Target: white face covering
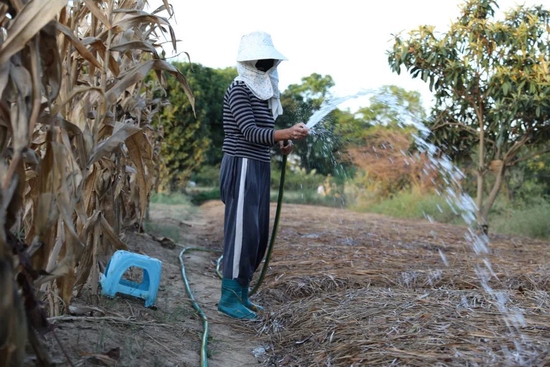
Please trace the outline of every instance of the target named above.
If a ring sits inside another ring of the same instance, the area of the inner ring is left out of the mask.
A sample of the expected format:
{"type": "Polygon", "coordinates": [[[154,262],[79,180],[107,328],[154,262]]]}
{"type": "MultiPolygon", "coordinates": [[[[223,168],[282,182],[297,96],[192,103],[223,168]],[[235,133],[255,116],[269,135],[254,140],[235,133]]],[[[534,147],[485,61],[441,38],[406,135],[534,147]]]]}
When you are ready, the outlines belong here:
{"type": "Polygon", "coordinates": [[[275,60],[274,66],[265,72],[258,70],[255,65],[258,60],[252,60],[250,61],[245,61],[237,62],[237,70],[239,75],[234,79],[236,80],[243,81],[257,98],[268,101],[268,105],[272,112],[274,119],[276,119],[283,111],[280,99],[280,93],[278,87],[278,78],[277,67],[282,60],[275,60]]]}

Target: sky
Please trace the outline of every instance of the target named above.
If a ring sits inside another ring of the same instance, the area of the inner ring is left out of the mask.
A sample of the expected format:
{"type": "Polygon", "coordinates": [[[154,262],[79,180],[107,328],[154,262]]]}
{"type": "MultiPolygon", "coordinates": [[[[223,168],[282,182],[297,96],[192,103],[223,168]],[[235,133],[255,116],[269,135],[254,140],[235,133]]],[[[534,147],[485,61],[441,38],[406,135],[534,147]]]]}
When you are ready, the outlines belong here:
{"type": "MultiPolygon", "coordinates": [[[[191,61],[213,69],[234,66],[239,42],[242,35],[255,31],[264,31],[271,34],[275,47],[289,59],[278,66],[279,87],[282,92],[289,84],[301,84],[301,79],[314,73],[331,76],[335,83],[334,93],[338,96],[352,95],[359,91],[375,90],[385,85],[397,85],[407,90],[420,92],[425,108],[432,104],[432,96],[426,84],[420,80],[411,78],[408,73],[395,74],[390,70],[387,60],[387,51],[391,49],[393,35],[407,32],[421,25],[431,25],[436,27],[436,32],[444,33],[452,22],[459,16],[460,5],[464,4],[463,0],[336,0],[329,1],[309,0],[285,0],[269,1],[247,0],[167,0],[173,5],[175,16],[171,23],[179,42],[177,51],[181,55],[171,60],[186,61],[182,52],[188,53],[191,61]]],[[[548,9],[547,0],[497,0],[501,11],[506,11],[518,5],[543,5],[548,9]]],[[[341,106],[351,110],[367,104],[359,98],[341,106]]],[[[162,4],[162,0],[148,0],[152,9],[162,4]]],[[[166,49],[168,58],[173,50],[166,49]]]]}

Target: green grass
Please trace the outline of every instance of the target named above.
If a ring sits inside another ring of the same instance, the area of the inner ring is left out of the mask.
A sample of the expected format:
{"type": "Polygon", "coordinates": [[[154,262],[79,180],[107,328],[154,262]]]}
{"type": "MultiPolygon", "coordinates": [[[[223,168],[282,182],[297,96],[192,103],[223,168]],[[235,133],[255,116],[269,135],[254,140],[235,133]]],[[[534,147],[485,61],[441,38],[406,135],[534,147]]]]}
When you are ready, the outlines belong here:
{"type": "Polygon", "coordinates": [[[157,237],[166,237],[171,239],[176,243],[181,243],[183,239],[181,228],[177,225],[177,221],[185,221],[193,218],[198,210],[193,201],[193,197],[182,193],[172,193],[168,194],[162,193],[152,195],[149,208],[149,215],[143,224],[145,232],[157,237]],[[174,221],[166,221],[165,218],[170,218],[174,221]]]}
{"type": "Polygon", "coordinates": [[[532,204],[527,207],[521,208],[514,208],[509,205],[504,206],[500,203],[490,215],[489,217],[490,231],[503,234],[526,236],[532,238],[537,238],[550,240],[550,203],[541,199],[538,204],[532,204]]]}
{"type": "Polygon", "coordinates": [[[190,193],[188,197],[190,202],[194,205],[199,206],[205,202],[212,200],[220,200],[220,192],[219,188],[204,188],[195,190],[191,193],[190,193]]]}
{"type": "MultiPolygon", "coordinates": [[[[542,198],[538,200],[531,200],[531,204],[512,203],[501,200],[495,204],[489,216],[489,232],[496,233],[514,235],[550,240],[550,203],[542,198]]],[[[459,213],[454,213],[447,203],[445,198],[434,194],[426,194],[422,195],[409,192],[401,192],[391,198],[363,207],[356,206],[351,209],[363,212],[377,213],[397,218],[417,220],[418,219],[429,219],[439,223],[446,223],[460,225],[466,225],[459,213]]]]}
{"type": "Polygon", "coordinates": [[[168,194],[162,193],[158,193],[151,196],[150,202],[154,204],[180,205],[185,204],[191,204],[190,198],[186,195],[182,193],[172,193],[168,194]]]}
{"type": "Polygon", "coordinates": [[[396,218],[409,219],[429,219],[441,223],[464,224],[459,214],[454,213],[443,197],[433,194],[428,195],[426,194],[422,195],[410,192],[401,192],[391,198],[387,199],[375,204],[372,204],[367,207],[361,208],[355,207],[356,210],[386,215],[396,218]]]}

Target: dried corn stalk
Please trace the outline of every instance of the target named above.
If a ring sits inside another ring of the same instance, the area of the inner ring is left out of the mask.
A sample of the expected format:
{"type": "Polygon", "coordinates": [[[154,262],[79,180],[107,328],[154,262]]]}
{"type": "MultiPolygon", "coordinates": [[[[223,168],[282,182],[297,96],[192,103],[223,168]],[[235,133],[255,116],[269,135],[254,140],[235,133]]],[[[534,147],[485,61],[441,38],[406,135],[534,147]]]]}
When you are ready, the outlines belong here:
{"type": "MultiPolygon", "coordinates": [[[[155,177],[158,150],[154,146],[157,136],[150,123],[161,101],[151,99],[153,84],[144,82],[146,76],[153,70],[162,84],[164,72],[172,73],[179,81],[193,104],[193,96],[185,78],[169,63],[160,57],[159,48],[165,36],[172,47],[176,49],[176,40],[168,19],[154,15],[163,10],[171,14],[168,2],[151,14],[145,11],[146,2],[134,0],[106,1],[29,0],[0,1],[0,92],[2,96],[0,103],[0,186],[0,265],[5,264],[6,274],[20,273],[19,280],[28,304],[32,304],[36,286],[50,303],[49,314],[67,311],[75,287],[80,290],[89,280],[93,291],[97,290],[99,262],[107,259],[114,250],[126,248],[119,235],[124,225],[141,224],[155,177]]],[[[0,328],[7,328],[4,315],[17,313],[15,302],[0,302],[0,328]]],[[[38,329],[47,324],[37,305],[34,310],[33,326],[38,329]]],[[[4,300],[13,287],[3,278],[0,291],[4,300]]],[[[0,339],[0,348],[9,344],[0,339]]]]}

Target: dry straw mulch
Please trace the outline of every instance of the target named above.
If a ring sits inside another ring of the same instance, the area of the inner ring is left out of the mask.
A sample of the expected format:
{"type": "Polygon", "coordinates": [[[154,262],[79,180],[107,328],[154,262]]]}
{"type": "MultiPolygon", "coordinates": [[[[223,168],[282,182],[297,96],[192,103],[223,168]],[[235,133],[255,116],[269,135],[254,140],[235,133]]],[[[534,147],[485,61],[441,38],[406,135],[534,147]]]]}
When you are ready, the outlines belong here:
{"type": "Polygon", "coordinates": [[[380,216],[306,207],[291,206],[283,220],[268,274],[256,297],[269,307],[260,323],[254,325],[268,346],[269,365],[281,366],[550,366],[550,298],[548,294],[550,287],[547,256],[550,243],[495,235],[491,236],[490,253],[482,257],[475,254],[465,237],[465,228],[430,223],[394,220],[380,216]],[[487,270],[487,263],[493,272],[484,288],[478,270],[487,270]]]}

